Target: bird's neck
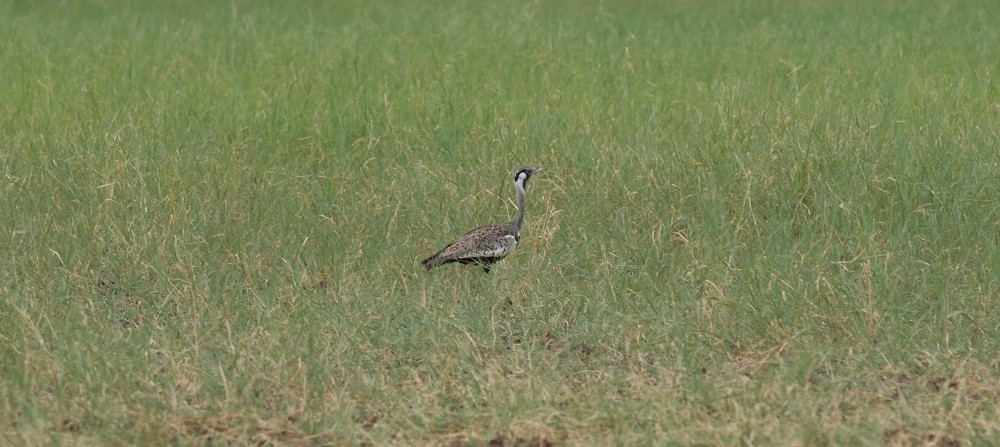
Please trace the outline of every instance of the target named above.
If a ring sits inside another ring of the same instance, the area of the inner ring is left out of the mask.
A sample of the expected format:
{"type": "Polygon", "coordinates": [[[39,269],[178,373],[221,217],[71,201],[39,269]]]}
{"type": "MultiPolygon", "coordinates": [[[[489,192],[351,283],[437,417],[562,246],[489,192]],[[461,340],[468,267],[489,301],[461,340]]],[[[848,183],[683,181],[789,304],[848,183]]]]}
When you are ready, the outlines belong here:
{"type": "Polygon", "coordinates": [[[515,186],[518,204],[518,215],[515,221],[515,234],[519,236],[521,227],[522,227],[525,217],[525,190],[523,182],[519,180],[515,182],[515,186]]]}

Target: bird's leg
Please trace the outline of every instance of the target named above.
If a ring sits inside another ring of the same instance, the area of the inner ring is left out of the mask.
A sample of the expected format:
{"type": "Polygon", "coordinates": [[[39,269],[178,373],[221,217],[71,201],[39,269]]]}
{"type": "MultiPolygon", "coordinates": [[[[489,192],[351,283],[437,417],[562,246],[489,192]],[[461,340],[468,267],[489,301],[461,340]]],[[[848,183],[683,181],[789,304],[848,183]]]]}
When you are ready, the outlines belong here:
{"type": "Polygon", "coordinates": [[[483,263],[482,267],[485,273],[490,273],[490,268],[492,267],[488,264],[483,263]]]}

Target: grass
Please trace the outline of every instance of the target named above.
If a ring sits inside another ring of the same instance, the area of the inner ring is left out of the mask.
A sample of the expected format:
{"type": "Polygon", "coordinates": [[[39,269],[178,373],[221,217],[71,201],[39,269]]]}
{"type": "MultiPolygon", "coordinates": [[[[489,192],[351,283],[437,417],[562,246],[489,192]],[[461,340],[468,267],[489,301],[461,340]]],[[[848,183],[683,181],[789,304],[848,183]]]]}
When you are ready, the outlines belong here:
{"type": "Polygon", "coordinates": [[[0,247],[0,438],[5,444],[556,445],[981,445],[1000,436],[999,197],[1000,97],[1000,8],[986,1],[792,2],[446,2],[9,2],[0,6],[0,247]],[[528,221],[520,249],[488,274],[451,266],[425,274],[418,261],[471,227],[513,215],[511,175],[521,164],[545,167],[528,190],[528,221]]]}

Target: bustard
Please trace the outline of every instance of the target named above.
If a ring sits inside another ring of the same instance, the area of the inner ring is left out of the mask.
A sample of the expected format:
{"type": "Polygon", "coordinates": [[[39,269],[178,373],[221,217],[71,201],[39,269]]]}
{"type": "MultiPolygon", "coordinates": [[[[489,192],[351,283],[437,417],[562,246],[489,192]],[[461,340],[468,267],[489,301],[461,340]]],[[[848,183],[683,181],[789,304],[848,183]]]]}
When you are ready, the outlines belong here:
{"type": "Polygon", "coordinates": [[[516,247],[520,239],[520,230],[523,224],[525,216],[525,191],[528,182],[532,175],[543,170],[540,168],[525,167],[516,172],[514,178],[514,186],[516,191],[518,208],[518,214],[516,218],[509,222],[484,225],[469,231],[453,242],[447,245],[436,254],[421,262],[427,270],[445,264],[455,262],[466,264],[474,263],[480,265],[486,273],[490,272],[491,265],[509,255],[516,247]]]}

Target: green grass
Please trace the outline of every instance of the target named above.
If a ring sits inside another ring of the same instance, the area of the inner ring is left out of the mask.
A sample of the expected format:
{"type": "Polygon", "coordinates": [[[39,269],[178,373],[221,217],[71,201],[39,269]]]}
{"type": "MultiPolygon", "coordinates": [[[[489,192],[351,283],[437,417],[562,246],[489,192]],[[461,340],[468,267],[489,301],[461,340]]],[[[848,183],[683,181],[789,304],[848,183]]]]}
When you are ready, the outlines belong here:
{"type": "Polygon", "coordinates": [[[994,2],[927,1],[619,2],[118,2],[93,0],[74,2],[7,2],[0,6],[0,407],[2,444],[561,445],[981,445],[1000,437],[1000,201],[1000,10],[994,2]],[[522,164],[545,167],[528,190],[528,219],[521,247],[489,274],[452,265],[426,274],[418,261],[473,226],[512,216],[512,173],[522,164]]]}

